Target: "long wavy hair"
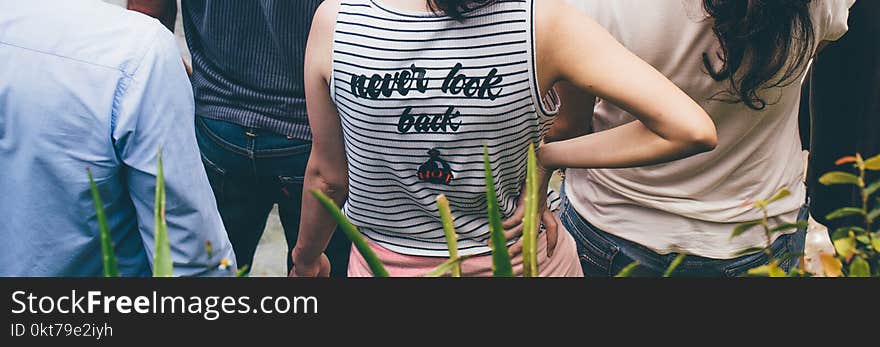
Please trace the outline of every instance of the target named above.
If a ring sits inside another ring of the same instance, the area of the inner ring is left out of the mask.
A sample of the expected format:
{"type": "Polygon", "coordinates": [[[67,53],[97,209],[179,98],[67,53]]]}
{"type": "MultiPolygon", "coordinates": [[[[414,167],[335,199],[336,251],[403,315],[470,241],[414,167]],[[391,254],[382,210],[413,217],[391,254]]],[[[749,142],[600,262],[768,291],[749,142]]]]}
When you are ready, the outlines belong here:
{"type": "Polygon", "coordinates": [[[729,86],[727,91],[720,93],[727,96],[717,99],[737,103],[741,102],[750,108],[756,110],[763,110],[769,103],[758,94],[762,90],[789,85],[798,79],[803,72],[815,49],[815,35],[810,10],[810,0],[703,0],[703,6],[708,15],[713,19],[713,31],[721,44],[719,50],[713,54],[722,64],[719,69],[714,69],[710,52],[704,52],[702,56],[703,64],[712,78],[720,82],[725,81],[729,86]]]}
{"type": "Polygon", "coordinates": [[[464,18],[464,13],[476,8],[495,2],[497,0],[426,0],[430,8],[437,13],[443,13],[453,18],[460,20],[464,18]]]}

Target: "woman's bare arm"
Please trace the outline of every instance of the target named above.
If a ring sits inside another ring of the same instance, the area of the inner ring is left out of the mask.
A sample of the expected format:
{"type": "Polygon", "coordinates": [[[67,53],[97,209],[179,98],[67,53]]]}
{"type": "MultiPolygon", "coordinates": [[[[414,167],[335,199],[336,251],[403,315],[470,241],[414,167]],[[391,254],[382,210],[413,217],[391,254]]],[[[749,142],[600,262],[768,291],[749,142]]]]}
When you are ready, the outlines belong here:
{"type": "Polygon", "coordinates": [[[608,32],[589,17],[562,0],[543,0],[536,3],[536,29],[539,76],[542,85],[553,85],[558,82],[565,82],[590,94],[598,96],[623,108],[639,120],[616,128],[542,146],[539,157],[546,167],[596,168],[603,167],[608,168],[642,166],[670,161],[713,149],[718,140],[714,124],[702,108],[658,71],[630,52],[613,38],[608,32]]]}
{"type": "Polygon", "coordinates": [[[330,96],[329,85],[331,74],[332,39],[339,0],[330,0],[323,3],[316,12],[306,50],[305,65],[305,81],[308,115],[313,138],[311,153],[306,172],[303,191],[302,206],[303,213],[301,219],[298,240],[292,254],[294,265],[292,275],[303,276],[329,276],[329,263],[323,254],[336,227],[336,223],[332,217],[312,195],[311,191],[316,190],[323,192],[340,206],[346,200],[348,193],[348,179],[347,164],[340,121],[336,108],[330,96]]]}

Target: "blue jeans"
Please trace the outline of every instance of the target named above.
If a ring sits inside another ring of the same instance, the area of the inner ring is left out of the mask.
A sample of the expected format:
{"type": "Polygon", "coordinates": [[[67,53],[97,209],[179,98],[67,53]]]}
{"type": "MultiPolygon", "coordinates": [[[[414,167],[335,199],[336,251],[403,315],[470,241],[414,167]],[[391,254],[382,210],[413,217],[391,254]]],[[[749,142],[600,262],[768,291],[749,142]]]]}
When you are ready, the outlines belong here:
{"type": "MultiPolygon", "coordinates": [[[[196,116],[196,133],[204,164],[226,229],[240,267],[253,262],[253,257],[266,225],[268,217],[274,205],[278,205],[281,223],[284,229],[288,247],[287,260],[289,270],[292,265],[290,254],[297,239],[300,220],[304,177],[311,147],[310,142],[294,139],[268,131],[243,127],[230,123],[196,116]]],[[[331,262],[331,277],[346,277],[350,250],[350,243],[342,233],[336,232],[326,252],[331,262]]]]}
{"type": "MultiPolygon", "coordinates": [[[[563,193],[560,217],[562,223],[575,239],[582,267],[586,277],[612,277],[628,265],[636,261],[640,263],[630,277],[661,277],[678,254],[659,254],[639,244],[618,237],[603,231],[592,225],[577,212],[563,193]]],[[[691,255],[687,256],[674,272],[674,277],[737,277],[745,274],[749,269],[769,263],[766,253],[760,252],[732,259],[714,259],[691,255]]],[[[781,236],[774,241],[771,246],[773,257],[777,258],[787,254],[794,255],[803,254],[805,245],[806,229],[800,229],[794,233],[781,236]]],[[[799,265],[799,256],[789,256],[780,262],[780,266],[787,271],[799,265]]],[[[808,208],[801,208],[798,219],[807,220],[808,208]]]]}

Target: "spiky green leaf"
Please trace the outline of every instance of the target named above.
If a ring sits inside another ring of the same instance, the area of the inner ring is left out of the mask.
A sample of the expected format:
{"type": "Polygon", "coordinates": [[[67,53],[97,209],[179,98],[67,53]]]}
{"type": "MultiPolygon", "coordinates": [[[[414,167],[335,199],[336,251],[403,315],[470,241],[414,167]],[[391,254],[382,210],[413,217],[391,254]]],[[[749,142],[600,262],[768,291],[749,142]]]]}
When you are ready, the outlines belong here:
{"type": "Polygon", "coordinates": [[[322,192],[314,189],[311,193],[331,215],[336,221],[341,229],[360,253],[368,265],[371,271],[375,277],[389,277],[389,274],[380,259],[371,248],[365,239],[358,230],[348,219],[333,200],[327,196],[322,192]]]}
{"type": "Polygon", "coordinates": [[[493,268],[493,273],[495,277],[513,277],[514,273],[506,243],[499,206],[495,189],[494,178],[488,154],[488,148],[484,145],[484,168],[487,196],[487,209],[490,231],[490,246],[492,250],[493,268]]]}
{"type": "Polygon", "coordinates": [[[683,262],[687,255],[683,253],[681,254],[680,254],[671,262],[669,266],[666,270],[663,276],[665,278],[671,277],[672,275],[682,262],[683,262]]]}
{"type": "MultiPolygon", "coordinates": [[[[450,259],[458,259],[458,250],[457,245],[458,237],[455,230],[453,216],[452,218],[449,202],[445,195],[441,194],[437,199],[437,203],[443,227],[448,249],[449,251],[450,259]]],[[[453,265],[451,270],[452,274],[452,277],[461,277],[461,268],[460,262],[453,265]]]]}
{"type": "Polygon", "coordinates": [[[157,170],[154,218],[155,232],[155,240],[153,272],[154,277],[169,277],[173,276],[173,266],[166,219],[166,198],[162,152],[160,147],[157,157],[157,170]]]}
{"type": "Polygon", "coordinates": [[[641,264],[637,261],[631,263],[622,269],[619,273],[614,276],[616,278],[626,278],[631,276],[634,271],[634,270],[641,264]]]}
{"type": "MultiPolygon", "coordinates": [[[[457,268],[460,269],[462,263],[466,257],[462,257],[460,258],[451,258],[446,261],[428,273],[423,276],[425,277],[441,277],[457,268]]],[[[460,273],[459,276],[454,277],[460,277],[460,273]]]]}
{"type": "Polygon", "coordinates": [[[537,177],[537,163],[534,144],[529,144],[527,159],[526,196],[526,206],[524,220],[524,228],[523,273],[525,277],[538,277],[537,252],[537,236],[539,223],[537,210],[539,205],[538,197],[539,195],[537,177]]]}
{"type": "Polygon", "coordinates": [[[98,222],[101,245],[104,274],[105,277],[120,277],[118,264],[114,249],[114,245],[106,217],[99,191],[92,175],[91,171],[87,168],[89,183],[98,222]]]}

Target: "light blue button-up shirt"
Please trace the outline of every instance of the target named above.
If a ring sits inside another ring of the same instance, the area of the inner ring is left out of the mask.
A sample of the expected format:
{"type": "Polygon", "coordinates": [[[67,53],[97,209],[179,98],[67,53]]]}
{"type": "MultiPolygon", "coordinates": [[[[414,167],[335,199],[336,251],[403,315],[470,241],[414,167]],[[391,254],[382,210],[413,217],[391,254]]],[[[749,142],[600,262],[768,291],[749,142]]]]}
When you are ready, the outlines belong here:
{"type": "Polygon", "coordinates": [[[167,197],[166,213],[175,275],[229,275],[234,273],[235,258],[223,226],[201,161],[195,137],[193,94],[172,34],[151,18],[94,0],[0,0],[0,276],[103,276],[103,270],[98,226],[86,170],[91,169],[101,192],[122,276],[150,276],[154,244],[154,199],[158,149],[162,148],[167,197]],[[230,271],[217,267],[223,257],[231,262],[230,271]],[[212,244],[210,258],[205,242],[212,244]]]}

